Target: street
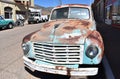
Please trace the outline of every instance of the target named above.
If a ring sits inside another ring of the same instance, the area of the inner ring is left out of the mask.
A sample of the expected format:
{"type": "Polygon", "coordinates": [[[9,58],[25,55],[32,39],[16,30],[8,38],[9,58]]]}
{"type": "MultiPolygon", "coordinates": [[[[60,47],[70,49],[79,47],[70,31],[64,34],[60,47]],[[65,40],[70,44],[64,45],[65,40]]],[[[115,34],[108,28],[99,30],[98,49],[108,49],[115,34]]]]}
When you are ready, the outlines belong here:
{"type": "MultiPolygon", "coordinates": [[[[10,29],[2,30],[0,32],[0,45],[1,43],[0,48],[0,79],[54,79],[52,78],[57,79],[86,79],[82,77],[70,77],[66,76],[56,75],[40,72],[31,72],[29,69],[25,68],[24,67],[23,61],[22,56],[23,58],[23,52],[21,46],[22,40],[24,36],[39,29],[40,29],[43,24],[43,23],[39,24],[26,25],[22,27],[15,27],[14,29],[10,29]]],[[[105,76],[104,68],[101,66],[100,66],[102,70],[101,70],[99,74],[100,74],[101,78],[98,79],[106,79],[105,76]]],[[[95,79],[98,77],[88,77],[88,79],[95,79]]]]}
{"type": "Polygon", "coordinates": [[[10,29],[2,30],[0,32],[0,45],[1,43],[0,48],[0,79],[37,79],[37,78],[31,75],[26,71],[25,71],[23,62],[22,58],[23,54],[21,47],[22,40],[24,36],[39,29],[40,29],[40,25],[26,25],[28,26],[20,27],[15,27],[14,29],[10,29]]]}

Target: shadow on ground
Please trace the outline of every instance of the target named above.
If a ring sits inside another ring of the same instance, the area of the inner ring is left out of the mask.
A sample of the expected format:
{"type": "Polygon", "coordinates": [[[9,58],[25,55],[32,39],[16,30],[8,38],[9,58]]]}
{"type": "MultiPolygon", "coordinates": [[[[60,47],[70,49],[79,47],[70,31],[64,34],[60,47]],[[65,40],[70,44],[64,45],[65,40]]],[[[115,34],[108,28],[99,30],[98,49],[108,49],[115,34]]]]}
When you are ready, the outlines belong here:
{"type": "Polygon", "coordinates": [[[36,71],[32,72],[32,71],[25,67],[26,72],[27,71],[32,75],[38,78],[43,79],[70,79],[70,77],[68,76],[58,75],[47,73],[36,71]]]}

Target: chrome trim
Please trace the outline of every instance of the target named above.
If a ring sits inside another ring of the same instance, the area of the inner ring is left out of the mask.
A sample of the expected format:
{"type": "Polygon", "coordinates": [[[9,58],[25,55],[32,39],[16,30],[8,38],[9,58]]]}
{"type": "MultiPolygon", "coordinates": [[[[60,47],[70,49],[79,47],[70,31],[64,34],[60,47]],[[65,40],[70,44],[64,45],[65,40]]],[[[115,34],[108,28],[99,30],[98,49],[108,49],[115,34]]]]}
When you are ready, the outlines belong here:
{"type": "Polygon", "coordinates": [[[34,42],[33,44],[35,56],[35,59],[41,60],[47,62],[55,64],[82,64],[82,61],[83,57],[82,59],[83,55],[82,57],[83,53],[84,45],[72,45],[58,44],[46,43],[42,43],[34,42]]]}
{"type": "Polygon", "coordinates": [[[38,64],[34,62],[27,58],[28,57],[23,56],[25,66],[31,70],[34,71],[35,70],[43,72],[51,73],[56,74],[66,75],[75,76],[89,76],[96,75],[98,72],[98,68],[97,67],[87,68],[71,68],[61,67],[46,65],[42,64],[38,64]]]}

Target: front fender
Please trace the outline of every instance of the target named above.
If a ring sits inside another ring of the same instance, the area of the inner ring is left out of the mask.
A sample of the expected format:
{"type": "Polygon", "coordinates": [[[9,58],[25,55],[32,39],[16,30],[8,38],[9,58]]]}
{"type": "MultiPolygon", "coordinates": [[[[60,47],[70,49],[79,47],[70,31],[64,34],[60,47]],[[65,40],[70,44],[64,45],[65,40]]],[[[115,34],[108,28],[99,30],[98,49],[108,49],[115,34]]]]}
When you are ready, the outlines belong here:
{"type": "Polygon", "coordinates": [[[85,40],[84,49],[83,60],[83,64],[99,64],[101,61],[103,57],[104,51],[104,46],[102,38],[99,32],[97,31],[92,31],[87,37],[85,40]],[[85,54],[88,46],[91,46],[89,45],[93,45],[97,47],[98,49],[98,53],[96,57],[92,59],[90,59],[90,58],[85,55],[87,54],[85,54]]]}

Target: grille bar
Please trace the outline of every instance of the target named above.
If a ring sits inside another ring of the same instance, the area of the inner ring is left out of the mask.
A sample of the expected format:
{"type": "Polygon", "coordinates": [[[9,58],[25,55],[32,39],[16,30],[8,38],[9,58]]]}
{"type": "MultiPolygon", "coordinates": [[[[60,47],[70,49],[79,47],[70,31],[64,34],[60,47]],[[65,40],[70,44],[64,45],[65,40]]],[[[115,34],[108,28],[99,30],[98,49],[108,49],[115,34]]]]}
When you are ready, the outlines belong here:
{"type": "Polygon", "coordinates": [[[56,44],[44,43],[40,43],[34,42],[33,44],[35,55],[35,57],[36,59],[48,62],[58,64],[80,64],[81,60],[81,56],[80,56],[82,52],[80,51],[82,50],[81,47],[83,45],[66,45],[56,44]]]}

